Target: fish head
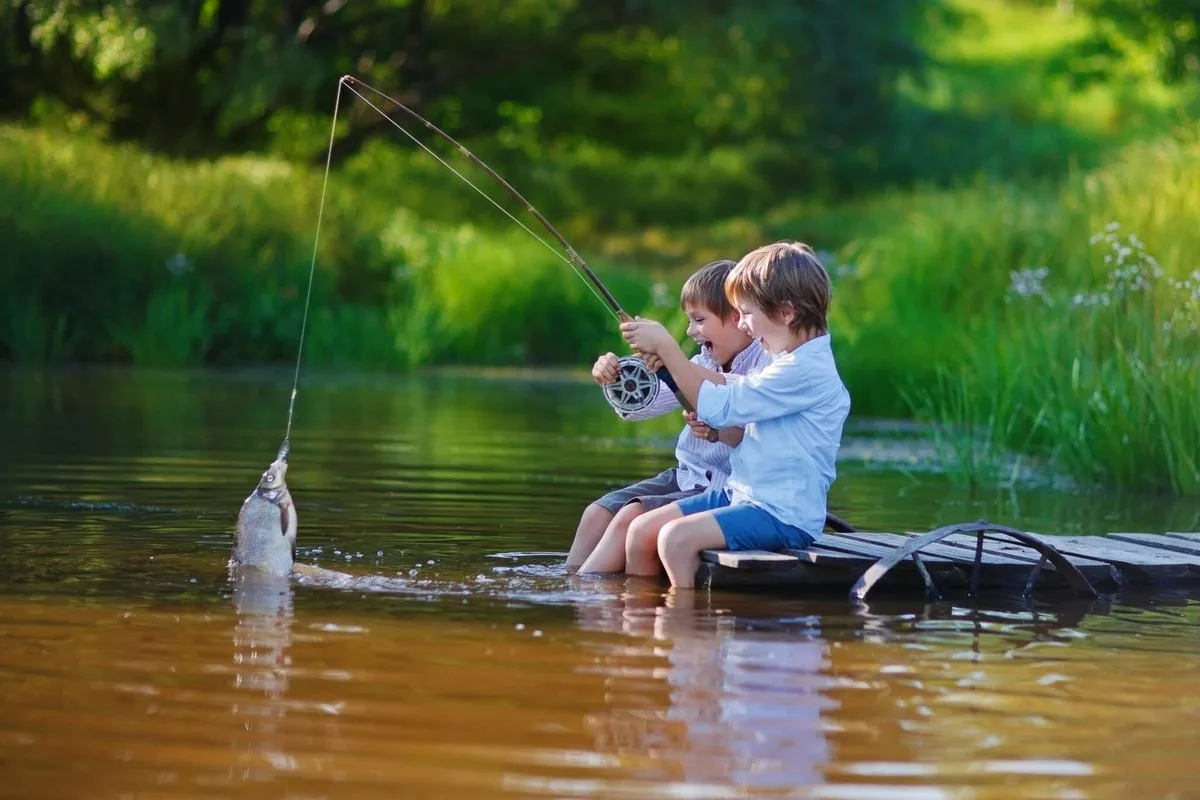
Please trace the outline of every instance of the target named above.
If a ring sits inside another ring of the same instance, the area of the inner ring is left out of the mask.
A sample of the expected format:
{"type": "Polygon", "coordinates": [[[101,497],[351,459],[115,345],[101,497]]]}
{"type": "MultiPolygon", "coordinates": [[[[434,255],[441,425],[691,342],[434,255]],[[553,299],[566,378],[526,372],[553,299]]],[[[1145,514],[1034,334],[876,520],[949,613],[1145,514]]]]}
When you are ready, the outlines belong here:
{"type": "Polygon", "coordinates": [[[288,466],[285,454],[271,463],[267,469],[262,475],[258,487],[259,493],[268,499],[276,499],[287,489],[285,479],[288,466]]]}

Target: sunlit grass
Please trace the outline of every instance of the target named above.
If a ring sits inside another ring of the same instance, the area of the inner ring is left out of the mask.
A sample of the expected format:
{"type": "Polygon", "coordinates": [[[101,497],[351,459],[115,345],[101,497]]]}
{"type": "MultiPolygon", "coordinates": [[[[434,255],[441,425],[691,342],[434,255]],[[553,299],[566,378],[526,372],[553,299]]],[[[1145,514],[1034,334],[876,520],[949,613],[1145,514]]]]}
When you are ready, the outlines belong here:
{"type": "Polygon", "coordinates": [[[1046,267],[1013,271],[1004,298],[1007,314],[988,316],[963,343],[959,366],[952,369],[939,362],[931,377],[915,384],[906,397],[916,415],[926,420],[952,472],[973,484],[999,476],[1002,450],[1038,453],[1081,482],[1185,494],[1200,494],[1200,269],[1167,271],[1134,234],[1124,234],[1114,221],[1090,239],[1107,273],[1102,286],[1083,285],[1046,267]]]}
{"type": "MultiPolygon", "coordinates": [[[[12,361],[111,360],[158,366],[240,361],[286,361],[294,357],[299,340],[319,202],[321,173],[263,159],[235,158],[190,165],[80,138],[9,127],[0,129],[0,176],[9,213],[0,215],[0,272],[12,310],[0,327],[0,345],[12,361]]],[[[477,364],[573,362],[591,357],[597,341],[615,339],[615,320],[566,263],[522,231],[479,228],[463,223],[429,222],[350,174],[332,179],[316,261],[307,358],[319,365],[403,369],[433,362],[477,364]]],[[[595,263],[633,314],[645,310],[653,277],[619,269],[595,263]]]]}

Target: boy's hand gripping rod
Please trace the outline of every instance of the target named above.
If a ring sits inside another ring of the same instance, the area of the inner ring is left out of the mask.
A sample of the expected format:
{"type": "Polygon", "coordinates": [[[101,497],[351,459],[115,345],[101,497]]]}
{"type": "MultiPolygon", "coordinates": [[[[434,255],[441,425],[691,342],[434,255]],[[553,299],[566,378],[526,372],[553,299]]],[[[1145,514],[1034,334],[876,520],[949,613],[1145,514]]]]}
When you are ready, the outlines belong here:
{"type": "MultiPolygon", "coordinates": [[[[350,75],[344,75],[339,82],[339,95],[343,85],[393,125],[493,204],[577,271],[582,273],[598,293],[600,298],[621,322],[632,320],[586,262],[540,212],[501,176],[452,137],[406,105],[350,75]],[[360,87],[387,101],[451,144],[464,156],[487,173],[527,210],[559,243],[569,258],[565,257],[425,145],[358,91],[355,87],[360,87]]],[[[673,393],[685,411],[694,412],[694,407],[680,391],[665,365],[651,375],[643,359],[633,356],[621,357],[618,381],[604,387],[605,398],[614,409],[626,412],[637,411],[649,405],[657,394],[660,381],[673,393]]],[[[710,430],[709,441],[716,441],[716,430],[710,430]]],[[[336,103],[333,129],[336,131],[336,103]]],[[[334,136],[331,132],[331,149],[334,136]]]]}

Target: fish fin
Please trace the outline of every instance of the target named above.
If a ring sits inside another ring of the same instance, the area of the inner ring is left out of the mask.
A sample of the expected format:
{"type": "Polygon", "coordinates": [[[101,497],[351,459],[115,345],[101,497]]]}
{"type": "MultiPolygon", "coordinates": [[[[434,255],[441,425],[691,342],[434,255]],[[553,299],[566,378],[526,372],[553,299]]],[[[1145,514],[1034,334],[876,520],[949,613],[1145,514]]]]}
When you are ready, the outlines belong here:
{"type": "Polygon", "coordinates": [[[289,516],[290,510],[288,506],[284,504],[279,504],[280,517],[280,534],[286,537],[289,529],[289,516]]]}

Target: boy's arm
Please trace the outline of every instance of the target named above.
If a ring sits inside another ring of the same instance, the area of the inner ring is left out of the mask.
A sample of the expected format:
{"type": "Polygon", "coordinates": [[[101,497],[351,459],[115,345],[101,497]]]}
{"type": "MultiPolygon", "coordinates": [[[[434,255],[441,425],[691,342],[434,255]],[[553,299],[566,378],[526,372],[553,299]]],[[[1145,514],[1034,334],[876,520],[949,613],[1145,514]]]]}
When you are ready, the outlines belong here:
{"type": "Polygon", "coordinates": [[[722,385],[706,382],[699,392],[696,405],[698,417],[713,427],[722,428],[767,420],[808,410],[841,393],[843,388],[836,376],[816,376],[804,370],[774,362],[760,371],[729,381],[722,385]]]}
{"type": "Polygon", "coordinates": [[[698,408],[697,403],[701,385],[707,381],[717,384],[725,384],[725,375],[706,368],[689,360],[676,342],[672,338],[669,345],[663,346],[657,354],[674,379],[679,390],[694,408],[698,408]]]}
{"type": "Polygon", "coordinates": [[[735,448],[739,445],[744,437],[745,429],[740,426],[731,426],[727,428],[721,429],[718,435],[720,441],[730,447],[735,448]]]}
{"type": "Polygon", "coordinates": [[[694,436],[709,441],[714,441],[722,443],[732,448],[737,447],[744,437],[744,428],[737,426],[722,429],[718,431],[699,420],[694,412],[684,412],[685,419],[694,436]],[[715,432],[715,439],[709,437],[715,432]]]}

